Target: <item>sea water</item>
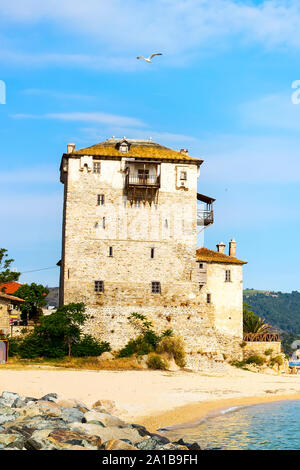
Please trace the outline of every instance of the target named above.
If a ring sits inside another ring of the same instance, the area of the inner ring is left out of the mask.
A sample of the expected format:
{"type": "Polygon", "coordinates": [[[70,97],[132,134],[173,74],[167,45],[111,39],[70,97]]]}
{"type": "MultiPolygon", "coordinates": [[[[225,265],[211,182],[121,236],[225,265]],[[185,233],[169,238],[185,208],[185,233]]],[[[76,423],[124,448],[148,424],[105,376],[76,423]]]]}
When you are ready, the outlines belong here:
{"type": "Polygon", "coordinates": [[[185,427],[169,428],[164,431],[164,435],[173,441],[182,438],[186,442],[197,442],[203,449],[242,450],[300,450],[300,400],[298,401],[284,401],[240,407],[235,407],[225,410],[216,416],[207,417],[198,424],[191,427],[185,427]]]}

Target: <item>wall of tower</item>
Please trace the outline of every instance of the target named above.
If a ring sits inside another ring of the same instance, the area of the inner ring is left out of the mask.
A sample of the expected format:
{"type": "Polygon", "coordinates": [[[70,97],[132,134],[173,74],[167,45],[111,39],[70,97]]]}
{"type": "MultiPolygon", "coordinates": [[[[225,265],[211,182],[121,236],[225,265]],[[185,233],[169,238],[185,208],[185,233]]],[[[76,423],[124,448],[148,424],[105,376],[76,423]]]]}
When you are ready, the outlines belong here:
{"type": "MultiPolygon", "coordinates": [[[[160,188],[153,204],[139,202],[131,204],[126,195],[124,166],[121,160],[98,160],[101,166],[100,174],[93,173],[93,158],[85,156],[77,158],[72,157],[62,163],[62,179],[65,185],[64,217],[63,222],[63,245],[61,265],[60,303],[83,302],[90,317],[84,328],[86,332],[109,342],[115,350],[123,346],[138,333],[128,320],[128,316],[133,312],[143,313],[154,323],[154,328],[160,331],[170,328],[183,337],[192,362],[197,362],[196,354],[227,354],[238,359],[240,352],[237,346],[241,336],[237,308],[233,321],[227,320],[230,291],[222,280],[222,269],[209,267],[208,286],[199,290],[198,266],[196,262],[196,241],[197,185],[198,169],[195,164],[160,163],[160,188]],[[184,187],[179,186],[178,173],[183,169],[187,172],[187,180],[184,187]],[[152,293],[151,286],[152,281],[161,282],[161,293],[152,293]],[[95,292],[95,281],[104,281],[104,292],[95,292]],[[211,305],[206,303],[206,292],[213,292],[211,305]],[[98,205],[98,195],[104,195],[106,203],[98,205]],[[151,251],[154,247],[154,255],[151,259],[151,251]]],[[[238,285],[242,292],[240,281],[238,285]]]]}

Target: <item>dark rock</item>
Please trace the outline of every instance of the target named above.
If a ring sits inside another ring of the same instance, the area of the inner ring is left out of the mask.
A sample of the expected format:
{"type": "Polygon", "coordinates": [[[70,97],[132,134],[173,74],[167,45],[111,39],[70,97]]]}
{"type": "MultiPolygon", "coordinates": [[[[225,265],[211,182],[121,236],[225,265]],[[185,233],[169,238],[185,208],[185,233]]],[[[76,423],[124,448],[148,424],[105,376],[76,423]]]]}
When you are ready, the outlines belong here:
{"type": "Polygon", "coordinates": [[[188,448],[190,450],[202,450],[198,443],[196,442],[195,442],[191,444],[185,444],[188,448]]]}
{"type": "Polygon", "coordinates": [[[12,403],[11,407],[14,408],[21,408],[25,406],[26,404],[25,400],[24,400],[20,398],[16,398],[14,402],[12,403]]]}
{"type": "Polygon", "coordinates": [[[62,411],[62,416],[61,416],[64,421],[68,423],[75,422],[85,422],[83,421],[84,417],[84,413],[77,408],[63,408],[62,411]]]}
{"type": "Polygon", "coordinates": [[[177,441],[174,441],[173,444],[183,445],[187,447],[188,447],[189,450],[201,450],[201,448],[197,442],[192,443],[188,443],[184,442],[182,438],[177,441]]]}
{"type": "Polygon", "coordinates": [[[126,426],[129,427],[136,429],[141,437],[147,436],[151,436],[151,433],[147,430],[145,426],[140,425],[136,424],[130,424],[126,426]]]}
{"type": "Polygon", "coordinates": [[[136,444],[134,444],[138,449],[145,450],[155,450],[161,448],[165,444],[169,443],[170,441],[166,438],[162,436],[160,436],[153,434],[150,438],[140,442],[136,444]]]}
{"type": "Polygon", "coordinates": [[[6,404],[6,406],[11,406],[14,401],[18,398],[22,398],[16,393],[9,392],[3,391],[1,397],[1,402],[3,402],[3,400],[6,404]]]}
{"type": "Polygon", "coordinates": [[[38,401],[51,401],[55,402],[58,398],[58,395],[55,393],[50,393],[48,394],[47,394],[40,398],[38,401]]]}
{"type": "Polygon", "coordinates": [[[28,438],[27,439],[31,437],[35,429],[28,428],[27,426],[23,425],[17,425],[13,426],[10,426],[10,428],[8,430],[9,433],[15,433],[15,432],[20,434],[26,438],[28,438]]]}
{"type": "Polygon", "coordinates": [[[23,437],[19,437],[21,438],[7,445],[6,448],[12,448],[22,450],[25,446],[25,438],[23,437]]]}
{"type": "Polygon", "coordinates": [[[39,450],[43,448],[43,447],[42,443],[34,439],[30,438],[28,439],[26,439],[24,443],[24,447],[28,450],[39,450]]]}
{"type": "Polygon", "coordinates": [[[35,402],[39,400],[37,398],[29,397],[25,397],[24,400],[27,405],[28,402],[32,402],[30,401],[35,402]]]}

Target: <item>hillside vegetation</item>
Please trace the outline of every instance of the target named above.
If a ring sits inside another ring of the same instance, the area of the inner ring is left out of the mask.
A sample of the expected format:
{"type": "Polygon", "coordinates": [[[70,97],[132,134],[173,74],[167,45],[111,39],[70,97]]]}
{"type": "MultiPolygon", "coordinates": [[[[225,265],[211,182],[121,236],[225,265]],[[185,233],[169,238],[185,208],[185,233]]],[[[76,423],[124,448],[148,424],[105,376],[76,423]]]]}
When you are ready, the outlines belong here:
{"type": "Polygon", "coordinates": [[[275,328],[279,329],[284,351],[288,354],[292,354],[294,348],[291,348],[291,344],[296,340],[300,340],[300,292],[294,291],[291,293],[287,293],[267,291],[261,291],[253,289],[246,289],[244,292],[244,302],[251,306],[251,310],[265,320],[275,328]]]}

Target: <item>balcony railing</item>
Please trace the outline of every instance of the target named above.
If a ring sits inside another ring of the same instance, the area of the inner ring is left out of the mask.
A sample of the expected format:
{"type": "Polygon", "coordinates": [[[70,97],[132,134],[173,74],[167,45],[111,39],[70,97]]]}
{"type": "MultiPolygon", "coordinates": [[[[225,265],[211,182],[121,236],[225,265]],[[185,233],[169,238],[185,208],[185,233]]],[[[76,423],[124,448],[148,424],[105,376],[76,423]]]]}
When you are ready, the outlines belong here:
{"type": "Polygon", "coordinates": [[[207,226],[211,224],[213,224],[214,219],[213,210],[207,210],[197,209],[197,225],[200,226],[207,226]]]}
{"type": "Polygon", "coordinates": [[[155,175],[141,176],[133,176],[127,173],[125,183],[126,187],[141,187],[139,188],[146,187],[159,188],[160,186],[160,177],[155,175]]]}
{"type": "Polygon", "coordinates": [[[265,333],[261,334],[255,333],[247,333],[245,334],[244,335],[243,340],[247,342],[279,342],[280,340],[280,335],[277,333],[265,333]]]}

